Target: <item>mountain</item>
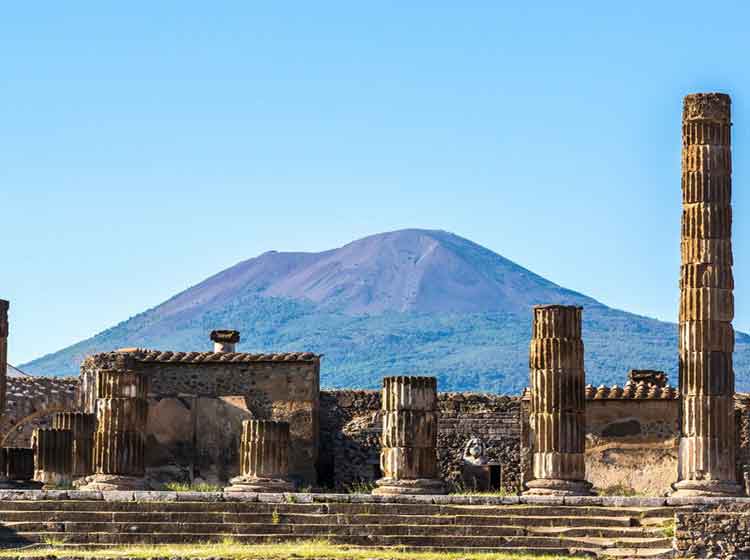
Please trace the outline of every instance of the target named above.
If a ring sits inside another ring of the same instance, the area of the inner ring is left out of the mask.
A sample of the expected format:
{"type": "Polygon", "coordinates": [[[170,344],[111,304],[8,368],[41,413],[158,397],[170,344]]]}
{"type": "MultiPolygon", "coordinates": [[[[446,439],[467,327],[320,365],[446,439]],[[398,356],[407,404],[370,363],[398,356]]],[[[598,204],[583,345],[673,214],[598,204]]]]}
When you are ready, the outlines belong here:
{"type": "MultiPolygon", "coordinates": [[[[215,328],[234,328],[242,331],[241,351],[278,351],[307,350],[323,353],[322,384],[328,387],[378,388],[383,374],[437,374],[441,390],[476,390],[515,393],[527,385],[531,306],[544,302],[583,305],[587,379],[593,383],[622,383],[629,368],[649,368],[665,370],[676,383],[677,325],[610,308],[585,295],[564,288],[471,241],[443,231],[410,229],[370,236],[340,248],[319,253],[268,252],[238,264],[177,295],[162,304],[75,345],[21,366],[31,374],[74,375],[83,357],[94,352],[134,346],[171,350],[209,349],[208,333],[215,328]]],[[[750,379],[742,374],[750,360],[750,336],[738,333],[735,360],[739,388],[748,388],[750,379]]]]}

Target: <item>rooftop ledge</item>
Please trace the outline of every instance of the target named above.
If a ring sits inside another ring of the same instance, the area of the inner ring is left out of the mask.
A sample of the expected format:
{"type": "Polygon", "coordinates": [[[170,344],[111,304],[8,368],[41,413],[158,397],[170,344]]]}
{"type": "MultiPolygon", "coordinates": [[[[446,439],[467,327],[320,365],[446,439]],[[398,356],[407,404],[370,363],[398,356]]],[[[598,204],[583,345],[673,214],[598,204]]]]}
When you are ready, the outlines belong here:
{"type": "Polygon", "coordinates": [[[553,496],[492,496],[470,495],[407,495],[389,496],[365,494],[305,493],[284,493],[198,492],[148,491],[108,491],[104,492],[71,490],[0,490],[0,501],[50,501],[54,500],[75,501],[140,502],[253,502],[276,503],[376,503],[454,505],[554,505],[624,507],[651,507],[674,506],[736,504],[750,505],[750,497],[713,498],[709,497],[676,498],[668,497],[580,496],[559,497],[553,496]]]}

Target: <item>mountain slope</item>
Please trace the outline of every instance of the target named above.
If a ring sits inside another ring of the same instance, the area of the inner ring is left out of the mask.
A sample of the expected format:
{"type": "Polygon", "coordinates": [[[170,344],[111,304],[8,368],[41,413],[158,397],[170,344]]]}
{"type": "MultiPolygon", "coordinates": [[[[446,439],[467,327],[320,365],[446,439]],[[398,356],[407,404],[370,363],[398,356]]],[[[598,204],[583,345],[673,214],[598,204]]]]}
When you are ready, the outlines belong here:
{"type": "MultiPolygon", "coordinates": [[[[364,238],[337,249],[320,253],[267,253],[229,268],[157,306],[83,342],[22,366],[32,374],[74,374],[81,360],[89,353],[128,346],[181,350],[208,349],[207,333],[214,328],[236,328],[242,331],[242,350],[284,351],[302,349],[325,353],[322,384],[335,387],[377,387],[383,374],[407,373],[439,375],[441,389],[517,391],[527,384],[531,306],[538,303],[562,303],[583,305],[587,376],[594,383],[622,381],[628,368],[662,368],[676,378],[676,326],[606,307],[592,298],[563,288],[470,241],[443,231],[403,230],[364,238]]],[[[737,370],[745,363],[750,337],[738,335],[737,370]]]]}

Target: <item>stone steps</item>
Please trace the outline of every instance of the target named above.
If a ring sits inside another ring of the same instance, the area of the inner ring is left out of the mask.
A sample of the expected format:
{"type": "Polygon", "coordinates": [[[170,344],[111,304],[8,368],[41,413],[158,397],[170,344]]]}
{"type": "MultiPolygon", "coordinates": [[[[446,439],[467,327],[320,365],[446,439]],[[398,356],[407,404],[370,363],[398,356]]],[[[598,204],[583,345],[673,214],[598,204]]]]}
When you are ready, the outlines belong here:
{"type": "Polygon", "coordinates": [[[83,532],[110,533],[171,533],[177,531],[188,534],[211,533],[244,534],[310,534],[346,536],[362,534],[378,536],[429,536],[438,533],[444,536],[550,536],[614,538],[659,538],[663,536],[660,529],[631,527],[625,528],[579,527],[551,527],[537,528],[518,525],[485,526],[467,525],[450,525],[444,526],[407,524],[393,525],[387,524],[359,525],[264,523],[234,523],[210,522],[188,523],[131,521],[127,522],[82,522],[70,521],[10,522],[3,520],[3,527],[19,533],[48,532],[72,533],[83,532]]]}
{"type": "Polygon", "coordinates": [[[527,527],[577,527],[628,528],[637,524],[643,526],[660,525],[672,517],[638,520],[628,517],[565,516],[555,517],[546,516],[480,515],[440,515],[436,516],[420,515],[315,514],[276,513],[173,512],[67,511],[0,511],[0,521],[7,523],[68,521],[73,522],[108,522],[123,523],[146,522],[191,523],[260,523],[273,524],[275,519],[280,523],[311,525],[413,525],[446,526],[463,525],[486,526],[512,526],[521,524],[527,527]]]}
{"type": "Polygon", "coordinates": [[[665,555],[673,539],[664,536],[663,524],[673,519],[675,509],[668,507],[637,507],[510,504],[488,505],[409,503],[295,503],[293,499],[275,502],[251,501],[122,501],[57,499],[57,500],[0,501],[0,542],[15,545],[51,542],[73,545],[160,544],[218,542],[227,538],[244,543],[267,543],[314,539],[356,547],[395,547],[419,550],[473,551],[566,554],[574,552],[615,556],[634,556],[665,555]]]}
{"type": "Polygon", "coordinates": [[[626,537],[615,539],[584,537],[577,538],[534,536],[515,536],[495,537],[491,536],[397,535],[338,535],[321,533],[311,534],[298,533],[278,534],[245,534],[208,532],[204,533],[186,533],[179,528],[179,532],[152,533],[68,532],[51,531],[26,533],[16,532],[17,542],[31,543],[60,542],[75,544],[99,543],[108,544],[165,544],[207,542],[218,542],[231,537],[235,542],[253,544],[324,539],[332,544],[368,547],[418,547],[438,549],[449,547],[460,549],[492,548],[497,549],[530,548],[551,548],[572,549],[587,548],[614,549],[624,547],[637,548],[663,548],[671,545],[671,538],[657,538],[626,537]]]}
{"type": "Polygon", "coordinates": [[[501,505],[456,505],[383,503],[302,503],[228,502],[224,501],[210,502],[159,502],[56,500],[0,501],[1,511],[100,511],[169,512],[274,513],[294,513],[390,515],[396,513],[400,515],[499,515],[561,517],[590,516],[601,517],[672,517],[674,507],[651,507],[645,508],[605,506],[501,505]]]}

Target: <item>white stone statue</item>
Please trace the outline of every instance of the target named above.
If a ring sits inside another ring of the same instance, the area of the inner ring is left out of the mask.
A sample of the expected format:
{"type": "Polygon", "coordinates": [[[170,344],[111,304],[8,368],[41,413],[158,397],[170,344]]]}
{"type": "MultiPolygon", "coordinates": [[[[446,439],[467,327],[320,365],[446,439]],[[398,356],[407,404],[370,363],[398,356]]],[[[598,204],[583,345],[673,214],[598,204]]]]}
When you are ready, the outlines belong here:
{"type": "Polygon", "coordinates": [[[489,462],[486,456],[486,447],[482,439],[473,436],[467,443],[464,450],[463,459],[465,463],[473,465],[485,465],[489,462]]]}

